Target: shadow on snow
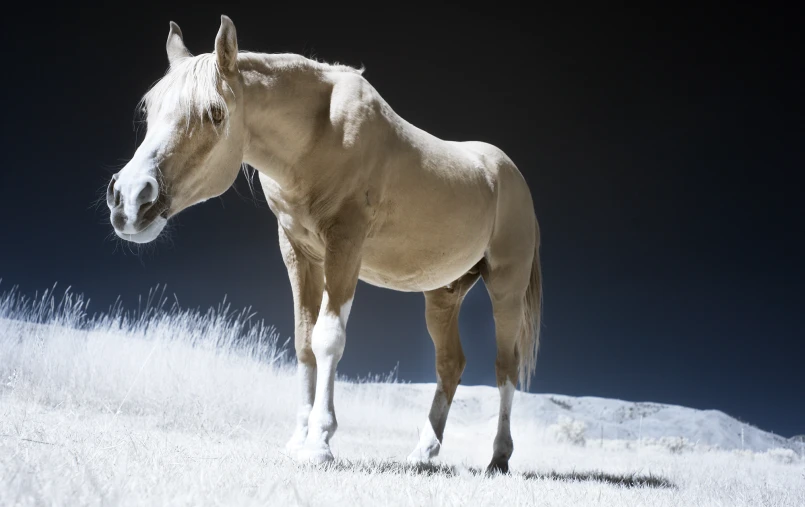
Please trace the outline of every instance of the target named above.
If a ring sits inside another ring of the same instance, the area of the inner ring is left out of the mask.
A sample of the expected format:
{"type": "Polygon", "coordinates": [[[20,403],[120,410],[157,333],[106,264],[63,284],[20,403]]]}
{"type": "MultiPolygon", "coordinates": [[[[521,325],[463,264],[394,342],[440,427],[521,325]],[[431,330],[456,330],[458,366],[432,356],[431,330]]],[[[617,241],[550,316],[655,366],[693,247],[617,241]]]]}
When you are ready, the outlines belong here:
{"type": "MultiPolygon", "coordinates": [[[[380,473],[454,477],[460,476],[501,475],[497,473],[489,474],[480,468],[470,467],[452,466],[444,464],[412,464],[393,461],[379,461],[375,460],[355,461],[340,459],[325,466],[326,470],[354,472],[372,474],[380,473]]],[[[650,474],[646,475],[633,474],[611,474],[599,471],[545,472],[528,471],[520,473],[515,472],[506,474],[512,477],[530,480],[560,481],[567,482],[596,482],[626,488],[676,488],[675,484],[663,477],[650,474]]]]}

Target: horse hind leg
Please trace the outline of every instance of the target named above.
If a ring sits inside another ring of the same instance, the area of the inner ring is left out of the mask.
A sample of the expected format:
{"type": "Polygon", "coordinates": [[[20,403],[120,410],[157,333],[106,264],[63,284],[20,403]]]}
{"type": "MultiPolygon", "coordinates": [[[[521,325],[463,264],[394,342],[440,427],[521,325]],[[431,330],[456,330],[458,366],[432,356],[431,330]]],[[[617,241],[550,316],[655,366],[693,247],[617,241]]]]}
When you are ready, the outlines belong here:
{"type": "Polygon", "coordinates": [[[475,268],[450,285],[431,291],[425,292],[427,328],[434,344],[436,356],[437,385],[428,418],[421,433],[418,445],[408,457],[408,461],[414,463],[424,463],[437,456],[440,450],[449,410],[466,363],[465,357],[461,346],[458,328],[458,316],[464,297],[480,276],[479,270],[475,268]]]}
{"type": "Polygon", "coordinates": [[[498,238],[490,246],[482,274],[490,296],[494,314],[497,350],[496,365],[496,377],[500,395],[500,402],[497,432],[493,445],[493,457],[486,471],[508,473],[509,460],[513,452],[513,443],[510,426],[513,397],[518,380],[527,388],[529,378],[533,371],[539,339],[539,322],[541,303],[541,292],[540,269],[538,252],[539,240],[538,226],[534,224],[532,229],[536,234],[531,241],[526,230],[522,231],[515,241],[513,235],[509,235],[510,240],[505,241],[498,238]]]}
{"type": "Polygon", "coordinates": [[[519,352],[514,338],[518,332],[520,315],[523,311],[516,301],[493,300],[493,305],[495,320],[497,350],[496,365],[496,378],[500,396],[500,400],[497,431],[493,445],[493,457],[487,469],[488,472],[508,473],[508,463],[513,451],[513,444],[510,425],[513,398],[519,372],[519,352]]]}

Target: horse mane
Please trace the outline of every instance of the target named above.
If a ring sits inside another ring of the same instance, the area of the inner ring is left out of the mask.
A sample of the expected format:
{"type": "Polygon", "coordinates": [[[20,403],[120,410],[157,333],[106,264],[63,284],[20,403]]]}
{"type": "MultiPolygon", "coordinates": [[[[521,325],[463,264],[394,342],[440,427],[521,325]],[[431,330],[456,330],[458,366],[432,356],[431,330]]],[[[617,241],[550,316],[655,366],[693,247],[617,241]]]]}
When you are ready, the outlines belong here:
{"type": "MultiPolygon", "coordinates": [[[[138,109],[143,110],[147,115],[158,114],[165,103],[175,103],[179,114],[189,119],[193,116],[212,119],[213,108],[220,108],[228,115],[227,104],[222,94],[220,72],[215,54],[208,53],[192,57],[185,58],[174,63],[167,72],[143,97],[138,105],[138,109]]],[[[324,63],[296,54],[275,54],[240,52],[238,59],[246,67],[260,66],[266,71],[285,71],[346,72],[362,74],[364,70],[345,65],[324,63]]]]}
{"type": "Polygon", "coordinates": [[[365,67],[357,68],[337,63],[331,64],[308,58],[298,54],[292,53],[256,53],[244,51],[239,53],[239,63],[243,62],[248,65],[262,65],[268,70],[279,71],[308,70],[322,72],[341,72],[363,74],[365,67]]]}
{"type": "Polygon", "coordinates": [[[227,113],[227,106],[220,87],[220,72],[214,54],[203,54],[198,56],[185,58],[174,63],[162,79],[156,82],[140,101],[139,107],[145,110],[147,115],[158,114],[165,104],[174,104],[178,108],[177,112],[188,119],[195,115],[201,118],[211,118],[213,108],[220,108],[227,113]]]}

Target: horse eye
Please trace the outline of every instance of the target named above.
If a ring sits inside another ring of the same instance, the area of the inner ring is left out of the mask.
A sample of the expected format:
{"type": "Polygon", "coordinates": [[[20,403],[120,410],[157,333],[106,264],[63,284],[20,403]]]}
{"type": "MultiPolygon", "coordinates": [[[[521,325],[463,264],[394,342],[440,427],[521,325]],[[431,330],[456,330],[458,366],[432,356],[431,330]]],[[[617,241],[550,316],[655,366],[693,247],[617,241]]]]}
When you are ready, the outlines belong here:
{"type": "Polygon", "coordinates": [[[224,110],[220,107],[215,106],[211,108],[210,115],[212,120],[215,124],[219,124],[223,121],[224,117],[224,110]]]}

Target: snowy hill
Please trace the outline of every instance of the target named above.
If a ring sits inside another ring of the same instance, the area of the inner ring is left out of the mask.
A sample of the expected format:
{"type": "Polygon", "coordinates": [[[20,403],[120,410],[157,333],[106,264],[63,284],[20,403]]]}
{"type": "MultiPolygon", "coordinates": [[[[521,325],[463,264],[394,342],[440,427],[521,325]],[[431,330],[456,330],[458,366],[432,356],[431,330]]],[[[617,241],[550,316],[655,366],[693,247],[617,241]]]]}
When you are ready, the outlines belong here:
{"type": "MultiPolygon", "coordinates": [[[[715,447],[727,450],[743,449],[759,452],[782,447],[800,450],[793,441],[741,422],[718,410],[700,410],[679,406],[647,402],[634,402],[594,397],[575,397],[551,394],[535,394],[518,392],[515,397],[512,419],[513,426],[528,426],[544,431],[564,418],[583,423],[587,441],[655,439],[681,437],[696,445],[715,447]]],[[[497,420],[499,395],[496,388],[481,386],[459,386],[448,420],[448,429],[459,427],[466,429],[494,428],[497,420]]],[[[376,388],[386,392],[382,394],[397,399],[401,405],[410,406],[412,410],[426,414],[435,384],[378,384],[376,388]]]]}
{"type": "MultiPolygon", "coordinates": [[[[575,423],[587,441],[649,441],[673,438],[686,439],[678,445],[761,452],[777,448],[788,448],[802,454],[802,437],[785,438],[740,421],[718,410],[699,410],[682,406],[645,402],[635,402],[595,397],[575,397],[556,394],[533,394],[518,391],[515,396],[512,418],[514,427],[527,427],[554,441],[556,436],[547,434],[560,422],[575,423]]],[[[485,386],[469,386],[459,385],[448,420],[447,432],[470,437],[476,434],[493,434],[497,423],[499,396],[497,388],[485,386]]],[[[363,398],[367,396],[385,400],[390,406],[403,407],[411,414],[427,414],[435,387],[434,383],[353,383],[339,381],[339,391],[363,398]]],[[[23,339],[35,336],[57,335],[66,329],[59,324],[44,325],[0,318],[0,329],[4,330],[7,338],[23,339]]]]}
{"type": "Polygon", "coordinates": [[[294,462],[283,450],[296,416],[297,383],[278,336],[269,328],[247,324],[245,314],[233,314],[225,307],[215,312],[145,310],[132,316],[118,310],[88,319],[82,299],[69,296],[56,303],[50,297],[28,300],[0,294],[0,505],[314,505],[331,506],[422,505],[610,505],[627,506],[728,505],[738,507],[805,505],[805,462],[800,444],[763,432],[719,412],[648,403],[543,394],[515,394],[512,429],[515,446],[510,475],[489,477],[479,472],[489,462],[498,412],[498,389],[480,386],[459,386],[445,432],[444,444],[433,468],[407,465],[405,458],[418,440],[435,388],[434,384],[336,382],[336,399],[339,429],[331,444],[338,461],[326,468],[294,462]]]}

